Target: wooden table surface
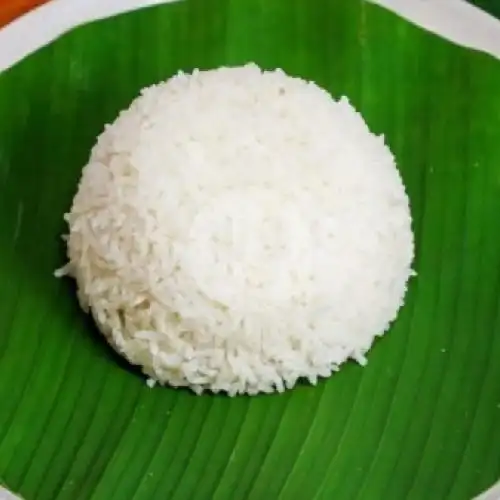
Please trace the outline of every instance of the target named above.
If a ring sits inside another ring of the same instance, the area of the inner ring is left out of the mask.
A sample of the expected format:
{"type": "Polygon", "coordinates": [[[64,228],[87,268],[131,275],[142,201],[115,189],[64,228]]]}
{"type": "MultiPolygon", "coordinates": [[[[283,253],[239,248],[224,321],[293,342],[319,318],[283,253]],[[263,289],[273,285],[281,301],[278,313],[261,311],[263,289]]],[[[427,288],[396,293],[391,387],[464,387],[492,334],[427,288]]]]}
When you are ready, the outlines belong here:
{"type": "Polygon", "coordinates": [[[46,2],[48,0],[0,0],[0,27],[8,23],[13,20],[19,16],[40,5],[46,2]]]}

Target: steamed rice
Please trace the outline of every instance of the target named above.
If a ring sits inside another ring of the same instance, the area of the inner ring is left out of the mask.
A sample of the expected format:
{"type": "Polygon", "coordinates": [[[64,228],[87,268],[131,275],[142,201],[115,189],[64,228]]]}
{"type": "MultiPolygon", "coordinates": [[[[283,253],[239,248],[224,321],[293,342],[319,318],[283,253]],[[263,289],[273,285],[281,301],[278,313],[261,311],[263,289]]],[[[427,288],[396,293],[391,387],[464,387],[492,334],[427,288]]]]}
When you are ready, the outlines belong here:
{"type": "Polygon", "coordinates": [[[413,259],[413,240],[408,199],[392,155],[382,137],[371,134],[363,120],[344,97],[337,101],[313,83],[287,76],[282,71],[262,72],[256,65],[180,74],[146,90],[101,134],[84,171],[70,213],[65,216],[70,230],[67,241],[69,262],[59,273],[76,278],[81,306],[90,311],[109,342],[132,363],[139,365],[152,381],[229,394],[282,391],[304,378],[313,383],[337,370],[349,357],[362,364],[374,338],[384,333],[402,305],[413,259]]]}

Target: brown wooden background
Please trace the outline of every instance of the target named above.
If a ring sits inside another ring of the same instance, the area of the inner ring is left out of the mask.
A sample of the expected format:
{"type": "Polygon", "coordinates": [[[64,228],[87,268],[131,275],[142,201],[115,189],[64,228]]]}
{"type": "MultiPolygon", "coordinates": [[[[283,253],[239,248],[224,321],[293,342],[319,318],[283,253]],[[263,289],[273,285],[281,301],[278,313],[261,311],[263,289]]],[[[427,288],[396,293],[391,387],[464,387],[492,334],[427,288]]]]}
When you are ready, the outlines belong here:
{"type": "Polygon", "coordinates": [[[32,9],[41,4],[46,2],[48,0],[0,0],[0,26],[2,26],[13,20],[17,17],[32,9]]]}

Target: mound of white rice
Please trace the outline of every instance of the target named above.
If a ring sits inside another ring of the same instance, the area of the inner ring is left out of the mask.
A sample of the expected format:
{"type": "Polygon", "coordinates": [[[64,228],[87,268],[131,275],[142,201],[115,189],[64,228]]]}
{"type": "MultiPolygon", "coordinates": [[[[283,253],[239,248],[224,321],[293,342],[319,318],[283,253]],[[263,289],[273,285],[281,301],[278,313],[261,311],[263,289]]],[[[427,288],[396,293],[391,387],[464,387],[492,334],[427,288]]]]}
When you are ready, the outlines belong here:
{"type": "Polygon", "coordinates": [[[382,137],[372,136],[363,120],[345,98],[337,101],[313,83],[287,76],[282,71],[262,72],[256,65],[180,74],[165,82],[148,88],[101,134],[85,169],[67,221],[69,264],[57,273],[75,277],[82,307],[89,309],[109,342],[132,363],[139,365],[152,380],[201,391],[225,391],[230,394],[281,391],[294,385],[302,377],[313,383],[337,370],[350,357],[362,364],[375,337],[384,333],[402,305],[413,259],[413,241],[408,200],[393,158],[382,137]]]}

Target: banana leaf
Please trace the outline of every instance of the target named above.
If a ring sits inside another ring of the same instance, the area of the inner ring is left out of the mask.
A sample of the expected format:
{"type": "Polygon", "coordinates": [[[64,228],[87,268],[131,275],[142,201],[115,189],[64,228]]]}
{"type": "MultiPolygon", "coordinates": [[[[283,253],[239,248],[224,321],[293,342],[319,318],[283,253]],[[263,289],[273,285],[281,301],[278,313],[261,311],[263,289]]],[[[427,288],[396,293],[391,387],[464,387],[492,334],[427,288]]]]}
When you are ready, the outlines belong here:
{"type": "Polygon", "coordinates": [[[0,481],[27,499],[292,500],[468,500],[494,482],[500,475],[500,75],[500,63],[486,55],[454,46],[371,4],[350,0],[192,0],[151,8],[80,27],[0,75],[0,481]],[[140,88],[169,77],[179,70],[241,64],[250,61],[316,81],[337,97],[345,94],[361,112],[374,132],[383,133],[395,155],[410,198],[416,238],[416,277],[411,283],[406,304],[390,331],[372,349],[365,369],[350,362],[339,373],[313,386],[303,384],[281,395],[230,398],[220,395],[196,396],[185,390],[146,387],[144,376],[115,355],[77,304],[73,283],[53,278],[53,271],[65,261],[63,213],[68,210],[82,169],[97,135],[137,95],[140,88]]]}
{"type": "Polygon", "coordinates": [[[478,7],[479,7],[492,15],[498,17],[496,18],[500,17],[500,4],[495,0],[469,0],[469,2],[478,7]]]}

